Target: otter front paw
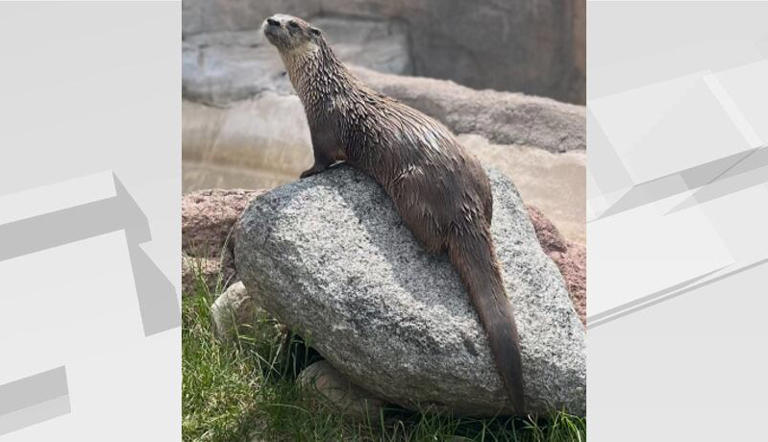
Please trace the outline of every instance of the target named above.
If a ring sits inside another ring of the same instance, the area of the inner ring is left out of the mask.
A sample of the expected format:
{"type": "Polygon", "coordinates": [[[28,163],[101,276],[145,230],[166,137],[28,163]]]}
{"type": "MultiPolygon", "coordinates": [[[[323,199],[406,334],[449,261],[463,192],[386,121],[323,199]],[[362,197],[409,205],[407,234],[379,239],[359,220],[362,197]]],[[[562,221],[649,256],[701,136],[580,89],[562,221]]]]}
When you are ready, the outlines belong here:
{"type": "Polygon", "coordinates": [[[300,174],[300,179],[306,178],[316,174],[320,172],[313,167],[307,170],[306,170],[300,174]]]}
{"type": "Polygon", "coordinates": [[[301,173],[300,178],[305,178],[319,173],[323,171],[327,168],[327,165],[322,165],[314,164],[313,167],[301,173]]]}

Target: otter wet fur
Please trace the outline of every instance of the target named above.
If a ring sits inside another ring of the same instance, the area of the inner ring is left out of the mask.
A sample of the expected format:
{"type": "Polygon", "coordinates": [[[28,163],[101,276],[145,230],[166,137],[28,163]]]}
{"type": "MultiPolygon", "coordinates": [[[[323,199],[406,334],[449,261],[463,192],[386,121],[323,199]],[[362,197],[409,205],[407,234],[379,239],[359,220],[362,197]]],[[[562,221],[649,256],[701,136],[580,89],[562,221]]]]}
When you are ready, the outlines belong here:
{"type": "Polygon", "coordinates": [[[406,105],[372,90],[356,79],[338,59],[326,42],[322,32],[299,18],[277,13],[263,23],[264,35],[278,50],[294,88],[303,103],[310,129],[314,155],[314,165],[300,176],[304,178],[321,172],[337,161],[343,161],[373,177],[391,198],[398,213],[423,247],[434,254],[446,251],[466,288],[488,338],[497,369],[516,412],[525,414],[520,345],[511,305],[506,295],[490,231],[492,212],[492,197],[489,179],[478,161],[464,150],[449,130],[439,122],[406,105]]]}

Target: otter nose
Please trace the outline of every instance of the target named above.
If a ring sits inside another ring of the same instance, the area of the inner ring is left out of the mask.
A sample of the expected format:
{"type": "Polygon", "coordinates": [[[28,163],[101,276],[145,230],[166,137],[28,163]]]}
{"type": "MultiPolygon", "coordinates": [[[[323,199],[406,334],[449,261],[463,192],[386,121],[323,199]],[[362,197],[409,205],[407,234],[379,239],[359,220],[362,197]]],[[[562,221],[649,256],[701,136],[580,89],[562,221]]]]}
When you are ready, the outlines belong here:
{"type": "Polygon", "coordinates": [[[272,18],[267,18],[266,22],[267,20],[268,25],[273,26],[280,26],[280,22],[272,18]]]}

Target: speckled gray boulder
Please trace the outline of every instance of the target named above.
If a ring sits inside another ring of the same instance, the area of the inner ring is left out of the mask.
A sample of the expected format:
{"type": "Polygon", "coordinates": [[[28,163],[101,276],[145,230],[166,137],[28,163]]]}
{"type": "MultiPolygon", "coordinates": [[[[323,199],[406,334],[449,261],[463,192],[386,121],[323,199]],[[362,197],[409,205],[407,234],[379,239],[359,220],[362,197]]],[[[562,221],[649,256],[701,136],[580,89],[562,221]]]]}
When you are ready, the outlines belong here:
{"type": "MultiPolygon", "coordinates": [[[[400,219],[384,191],[368,177],[347,166],[341,166],[307,179],[282,186],[253,200],[238,222],[235,252],[236,268],[245,285],[259,293],[257,301],[270,313],[308,340],[331,364],[357,384],[387,400],[411,408],[435,405],[462,414],[481,416],[512,411],[492,360],[486,337],[456,273],[446,257],[426,254],[400,219]]],[[[494,199],[494,214],[492,231],[507,290],[514,307],[521,340],[526,399],[531,413],[565,409],[577,415],[585,415],[586,370],[585,359],[585,331],[576,314],[557,267],[541,250],[524,205],[511,181],[491,171],[494,199]]]]}

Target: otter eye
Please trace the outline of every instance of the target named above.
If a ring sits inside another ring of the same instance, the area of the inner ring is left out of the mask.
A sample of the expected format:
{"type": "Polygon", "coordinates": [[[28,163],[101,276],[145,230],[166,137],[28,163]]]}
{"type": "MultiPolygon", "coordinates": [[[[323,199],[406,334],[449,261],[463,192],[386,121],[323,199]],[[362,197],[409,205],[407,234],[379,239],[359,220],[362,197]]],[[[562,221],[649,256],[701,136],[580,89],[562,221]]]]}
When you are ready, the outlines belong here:
{"type": "Polygon", "coordinates": [[[322,33],[321,32],[319,29],[313,27],[309,29],[311,30],[310,31],[313,35],[318,36],[322,33]]]}
{"type": "Polygon", "coordinates": [[[294,21],[290,21],[288,24],[290,28],[298,29],[299,27],[298,23],[294,21]]]}

